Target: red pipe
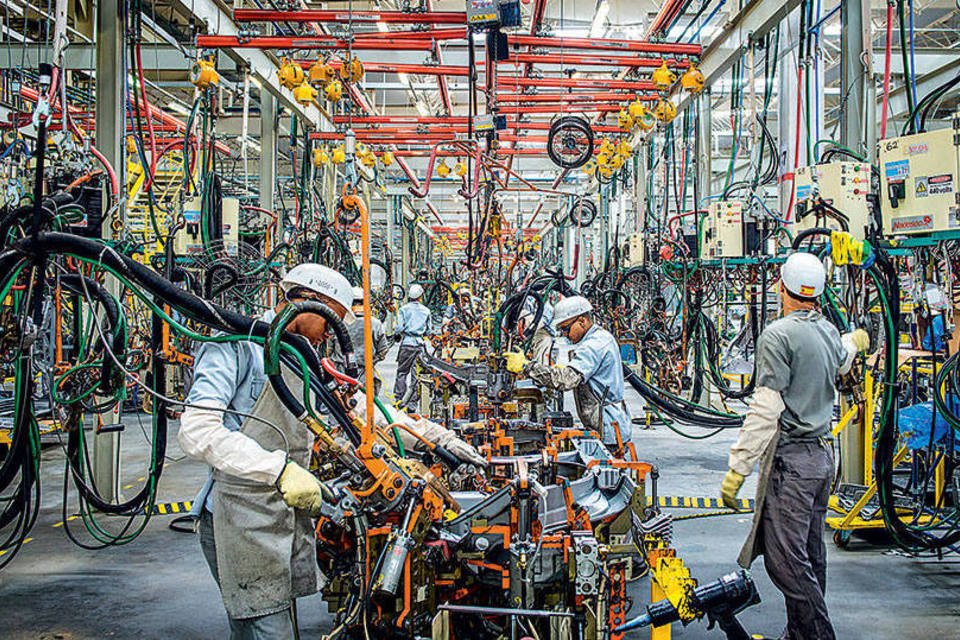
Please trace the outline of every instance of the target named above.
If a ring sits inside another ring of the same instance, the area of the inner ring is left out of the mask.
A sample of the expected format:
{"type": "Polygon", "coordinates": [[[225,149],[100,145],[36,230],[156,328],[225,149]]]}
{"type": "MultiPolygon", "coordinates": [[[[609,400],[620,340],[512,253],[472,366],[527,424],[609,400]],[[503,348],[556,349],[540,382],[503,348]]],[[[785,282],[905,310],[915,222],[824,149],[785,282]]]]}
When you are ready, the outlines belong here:
{"type": "Polygon", "coordinates": [[[545,78],[533,78],[510,75],[500,75],[498,79],[498,86],[514,87],[565,88],[581,88],[618,89],[638,91],[654,91],[657,87],[650,81],[632,81],[609,78],[561,78],[557,77],[545,78]]]}
{"type": "MultiPolygon", "coordinates": [[[[553,103],[586,102],[592,103],[609,102],[630,102],[640,97],[636,94],[610,92],[590,94],[586,93],[538,94],[510,93],[497,93],[497,101],[502,104],[521,103],[534,103],[549,102],[553,103]]],[[[658,99],[657,95],[643,96],[642,98],[654,101],[658,99]]]]}
{"type": "Polygon", "coordinates": [[[652,22],[648,32],[648,36],[655,36],[664,35],[663,33],[682,11],[689,0],[666,0],[660,9],[652,22]]]}
{"type": "Polygon", "coordinates": [[[340,115],[334,115],[332,119],[334,124],[346,124],[351,123],[359,125],[398,124],[468,124],[468,116],[410,116],[406,115],[388,116],[368,116],[352,117],[340,115]]]}
{"type": "Polygon", "coordinates": [[[691,64],[685,60],[643,57],[597,56],[570,54],[542,54],[518,53],[512,55],[506,60],[500,62],[500,64],[521,63],[597,66],[639,67],[644,68],[659,68],[665,61],[668,67],[679,68],[687,68],[691,64]]]}
{"type": "MultiPolygon", "coordinates": [[[[386,127],[376,126],[368,128],[361,128],[353,127],[356,133],[378,133],[386,136],[399,134],[412,135],[417,135],[423,132],[435,134],[439,133],[456,134],[468,133],[469,129],[467,123],[449,124],[443,123],[431,126],[423,123],[406,122],[398,127],[386,127]]],[[[536,130],[545,131],[550,129],[551,123],[547,121],[526,121],[508,120],[506,130],[511,131],[536,130]]],[[[594,125],[593,130],[597,133],[618,133],[623,131],[618,127],[612,126],[594,125]]],[[[452,118],[435,118],[435,120],[452,120],[452,118]]],[[[361,124],[354,118],[353,125],[361,124]]]]}
{"type": "MultiPolygon", "coordinates": [[[[443,76],[437,76],[438,86],[445,112],[448,115],[452,113],[452,102],[446,78],[443,76]]],[[[441,47],[437,47],[435,51],[435,55],[438,63],[442,65],[444,61],[441,47]]],[[[433,5],[432,0],[426,0],[425,7],[427,11],[426,15],[433,13],[433,5]]]]}
{"type": "MultiPolygon", "coordinates": [[[[529,106],[519,106],[510,108],[509,114],[524,115],[543,114],[554,115],[560,112],[568,114],[573,114],[578,112],[601,113],[619,112],[622,106],[614,104],[590,103],[567,103],[561,104],[549,104],[529,106]]],[[[641,100],[650,100],[651,98],[640,97],[641,100]]]]}
{"type": "Polygon", "coordinates": [[[317,10],[313,9],[288,11],[281,11],[250,9],[235,9],[233,13],[234,22],[306,22],[347,23],[351,21],[357,23],[373,23],[377,22],[403,24],[451,24],[462,25],[466,23],[466,14],[462,12],[437,12],[369,11],[329,10],[317,10]]]}
{"type": "Polygon", "coordinates": [[[697,44],[665,43],[656,43],[638,40],[590,38],[554,37],[533,36],[520,34],[507,36],[508,44],[544,48],[593,50],[608,51],[623,51],[698,56],[702,55],[702,47],[697,44]]]}
{"type": "Polygon", "coordinates": [[[431,40],[377,39],[379,40],[357,38],[352,44],[342,40],[326,37],[260,37],[240,39],[234,36],[198,35],[196,45],[199,48],[280,49],[321,50],[331,49],[340,50],[409,50],[431,51],[435,44],[431,40]]]}
{"type": "MultiPolygon", "coordinates": [[[[411,75],[423,75],[467,77],[469,71],[466,66],[440,65],[400,64],[378,62],[364,62],[364,67],[367,72],[404,73],[411,75]]],[[[315,63],[311,60],[302,60],[298,63],[306,70],[315,63]]],[[[342,66],[342,61],[334,60],[329,63],[335,68],[342,66]]]]}

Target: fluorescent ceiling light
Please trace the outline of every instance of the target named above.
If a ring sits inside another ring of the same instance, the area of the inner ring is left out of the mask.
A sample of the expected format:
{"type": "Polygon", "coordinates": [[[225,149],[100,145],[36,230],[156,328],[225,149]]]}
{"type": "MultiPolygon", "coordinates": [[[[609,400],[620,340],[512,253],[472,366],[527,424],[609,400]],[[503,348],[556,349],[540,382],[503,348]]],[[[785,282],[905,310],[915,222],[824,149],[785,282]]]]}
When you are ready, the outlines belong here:
{"type": "Polygon", "coordinates": [[[589,37],[594,38],[598,38],[602,36],[605,30],[605,23],[610,10],[609,0],[598,0],[590,30],[589,37]]]}

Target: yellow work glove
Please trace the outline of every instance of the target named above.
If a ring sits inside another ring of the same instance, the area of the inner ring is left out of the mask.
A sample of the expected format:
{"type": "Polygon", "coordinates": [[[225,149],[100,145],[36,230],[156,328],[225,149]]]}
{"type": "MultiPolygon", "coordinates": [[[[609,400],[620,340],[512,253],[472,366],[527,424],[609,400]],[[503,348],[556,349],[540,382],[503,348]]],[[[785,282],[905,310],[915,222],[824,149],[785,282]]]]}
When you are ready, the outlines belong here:
{"type": "Polygon", "coordinates": [[[724,505],[732,509],[738,509],[739,505],[737,498],[738,493],[744,482],[745,476],[731,469],[729,469],[721,484],[721,496],[724,505]]]}
{"type": "Polygon", "coordinates": [[[288,462],[278,480],[278,487],[286,504],[294,508],[314,512],[319,510],[321,503],[321,486],[319,480],[308,471],[294,462],[288,462]]]}
{"type": "Polygon", "coordinates": [[[857,329],[849,334],[851,343],[855,346],[858,352],[866,352],[869,348],[870,343],[869,336],[864,329],[857,329]]]}
{"type": "Polygon", "coordinates": [[[505,352],[504,355],[506,359],[506,366],[508,371],[515,374],[521,374],[524,368],[528,363],[526,356],[521,352],[505,352]]]}

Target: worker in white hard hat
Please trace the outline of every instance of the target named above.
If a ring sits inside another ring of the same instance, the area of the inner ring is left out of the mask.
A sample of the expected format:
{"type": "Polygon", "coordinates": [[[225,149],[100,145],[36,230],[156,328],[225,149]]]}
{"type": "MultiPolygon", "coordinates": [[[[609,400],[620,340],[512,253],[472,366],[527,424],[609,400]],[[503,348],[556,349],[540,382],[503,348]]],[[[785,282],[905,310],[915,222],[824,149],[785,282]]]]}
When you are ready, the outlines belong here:
{"type": "MultiPolygon", "coordinates": [[[[363,287],[352,287],[352,311],[356,318],[353,322],[347,325],[347,331],[354,349],[357,354],[358,378],[362,383],[364,379],[364,362],[360,355],[364,344],[363,327],[363,287]]],[[[382,361],[391,347],[382,323],[378,317],[371,317],[373,343],[372,345],[374,366],[382,361]]],[[[339,346],[339,342],[333,338],[328,341],[330,358],[342,372],[347,363],[346,359],[339,346]]],[[[375,392],[378,396],[382,382],[375,372],[375,392]]]]}
{"type": "Polygon", "coordinates": [[[401,341],[397,359],[397,370],[394,391],[395,400],[400,405],[415,408],[420,394],[416,384],[409,386],[409,397],[408,392],[409,379],[419,356],[425,349],[425,337],[431,332],[431,314],[429,309],[420,301],[424,294],[424,288],[419,284],[412,284],[408,291],[408,302],[399,308],[394,336],[401,341]]]}
{"type": "MultiPolygon", "coordinates": [[[[193,380],[177,438],[184,453],[211,466],[212,474],[196,499],[200,547],[221,591],[233,639],[280,640],[294,637],[293,604],[297,598],[316,593],[320,586],[311,515],[321,504],[321,484],[308,470],[312,438],[300,421],[283,407],[264,373],[263,347],[252,342],[205,342],[196,355],[193,380]]],[[[269,323],[288,303],[314,299],[328,306],[340,319],[352,319],[353,290],[348,280],[339,272],[319,264],[301,264],[290,270],[280,284],[285,297],[260,319],[269,323]]],[[[319,314],[299,314],[287,328],[318,346],[328,337],[327,320],[319,314]]]]}
{"type": "Polygon", "coordinates": [[[559,301],[554,308],[553,325],[573,346],[568,365],[548,366],[539,362],[528,363],[523,353],[506,353],[508,370],[529,377],[544,387],[564,391],[573,390],[578,414],[585,427],[600,434],[604,444],[621,451],[631,438],[632,426],[623,401],[624,381],[619,345],[613,335],[593,322],[592,315],[593,307],[587,299],[580,296],[570,296],[559,301]]]}
{"type": "Polygon", "coordinates": [[[738,439],[729,452],[729,469],[720,489],[724,504],[736,509],[738,491],[759,460],[760,472],[752,530],[740,554],[739,563],[747,569],[758,555],[763,555],[768,574],[786,599],[787,628],[782,637],[791,640],[832,640],[836,637],[825,604],[826,552],[823,537],[828,500],[835,472],[830,433],[836,394],[835,379],[850,368],[857,353],[868,348],[869,340],[863,329],[841,336],[836,328],[819,312],[816,301],[825,289],[826,271],[820,259],[810,253],[795,253],[788,257],[781,271],[780,292],[783,317],[769,324],[757,339],[755,368],[756,386],[738,439]]]}

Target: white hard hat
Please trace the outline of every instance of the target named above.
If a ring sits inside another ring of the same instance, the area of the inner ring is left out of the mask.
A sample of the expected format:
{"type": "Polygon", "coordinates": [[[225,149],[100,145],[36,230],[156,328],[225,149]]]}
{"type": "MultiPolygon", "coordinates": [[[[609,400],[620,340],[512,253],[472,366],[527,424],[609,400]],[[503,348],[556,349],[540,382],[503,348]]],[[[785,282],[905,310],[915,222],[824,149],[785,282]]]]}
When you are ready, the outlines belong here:
{"type": "Polygon", "coordinates": [[[557,328],[566,321],[591,312],[593,308],[590,302],[585,298],[581,296],[570,296],[559,301],[554,308],[553,326],[557,328]]]}
{"type": "Polygon", "coordinates": [[[352,289],[353,303],[362,302],[364,295],[363,288],[355,285],[352,289]]]}
{"type": "Polygon", "coordinates": [[[789,255],[781,270],[781,279],[784,286],[793,295],[803,298],[816,298],[823,292],[826,278],[826,269],[820,260],[812,254],[803,252],[799,252],[789,255]]]}
{"type": "Polygon", "coordinates": [[[422,286],[418,284],[414,284],[410,286],[408,293],[408,297],[412,300],[417,300],[423,296],[424,290],[422,286]]]}
{"type": "Polygon", "coordinates": [[[294,267],[285,275],[280,284],[282,290],[287,293],[296,288],[300,287],[324,296],[338,303],[346,312],[344,320],[349,323],[353,321],[355,317],[351,310],[353,299],[352,287],[346,277],[335,270],[325,266],[313,263],[304,263],[294,267]]]}

